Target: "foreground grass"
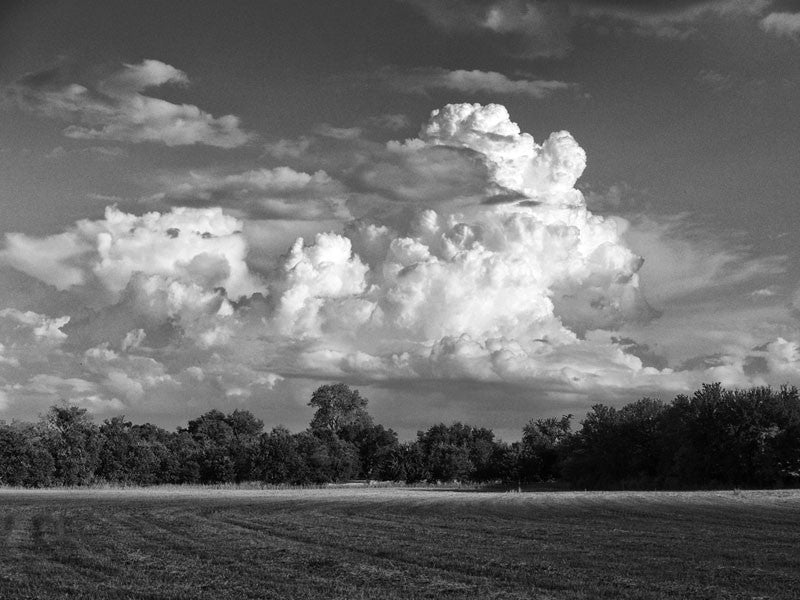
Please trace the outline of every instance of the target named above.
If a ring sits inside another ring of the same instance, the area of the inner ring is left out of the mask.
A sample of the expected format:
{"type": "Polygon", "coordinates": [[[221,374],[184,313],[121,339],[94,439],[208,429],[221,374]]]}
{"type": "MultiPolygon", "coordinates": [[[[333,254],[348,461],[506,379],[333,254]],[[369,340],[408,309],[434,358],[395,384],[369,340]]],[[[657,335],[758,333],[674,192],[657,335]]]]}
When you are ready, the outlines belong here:
{"type": "Polygon", "coordinates": [[[800,492],[605,493],[551,493],[517,494],[391,489],[270,490],[153,488],[149,489],[42,491],[0,490],[0,598],[273,598],[277,599],[520,598],[637,598],[797,598],[800,580],[800,492]]]}

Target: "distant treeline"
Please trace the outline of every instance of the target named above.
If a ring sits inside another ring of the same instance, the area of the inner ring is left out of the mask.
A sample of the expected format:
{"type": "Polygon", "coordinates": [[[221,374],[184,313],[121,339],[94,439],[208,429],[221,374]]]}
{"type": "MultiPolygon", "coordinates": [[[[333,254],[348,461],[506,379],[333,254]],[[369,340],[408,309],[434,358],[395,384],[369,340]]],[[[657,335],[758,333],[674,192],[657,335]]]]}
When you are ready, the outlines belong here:
{"type": "Polygon", "coordinates": [[[571,427],[572,416],[532,420],[523,427],[522,440],[510,444],[496,439],[491,429],[460,424],[438,424],[418,433],[414,442],[399,442],[396,433],[374,422],[360,393],[341,383],[319,387],[308,403],[317,410],[307,430],[295,434],[280,426],[265,433],[262,422],[245,409],[226,414],[212,409],[172,433],[152,424],[137,425],[117,416],[96,425],[84,408],[54,405],[37,423],[0,423],[0,484],[31,487],[72,486],[103,483],[142,485],[260,481],[270,484],[316,484],[360,479],[413,482],[496,482],[511,486],[535,482],[554,482],[582,489],[673,489],[723,487],[787,487],[800,485],[800,401],[797,388],[728,390],[717,384],[705,385],[691,396],[680,395],[670,403],[644,398],[618,409],[596,404],[574,432],[571,427]]]}

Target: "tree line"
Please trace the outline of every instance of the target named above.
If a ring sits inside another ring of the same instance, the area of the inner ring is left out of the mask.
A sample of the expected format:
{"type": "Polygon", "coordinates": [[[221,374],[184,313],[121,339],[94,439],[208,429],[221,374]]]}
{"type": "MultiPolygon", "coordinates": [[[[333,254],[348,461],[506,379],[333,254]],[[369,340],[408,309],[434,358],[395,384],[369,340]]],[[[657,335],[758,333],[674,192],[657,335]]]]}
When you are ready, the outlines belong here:
{"type": "Polygon", "coordinates": [[[573,431],[571,415],[532,420],[523,427],[521,440],[510,444],[496,438],[491,429],[461,424],[438,424],[418,433],[414,441],[400,442],[395,432],[375,423],[367,410],[368,400],[343,383],[318,387],[308,404],[316,410],[307,430],[294,434],[281,425],[266,433],[263,422],[244,409],[227,414],[213,409],[172,432],[151,424],[134,424],[120,415],[96,425],[86,410],[73,406],[54,406],[36,423],[16,422],[0,424],[0,481],[1,485],[34,487],[71,486],[105,483],[128,485],[238,483],[258,480],[268,484],[319,484],[357,479],[407,482],[494,482],[508,487],[544,481],[581,489],[676,489],[722,487],[791,487],[800,485],[800,398],[797,387],[726,389],[719,384],[705,384],[691,396],[679,395],[670,403],[644,397],[619,409],[597,403],[573,431]]]}

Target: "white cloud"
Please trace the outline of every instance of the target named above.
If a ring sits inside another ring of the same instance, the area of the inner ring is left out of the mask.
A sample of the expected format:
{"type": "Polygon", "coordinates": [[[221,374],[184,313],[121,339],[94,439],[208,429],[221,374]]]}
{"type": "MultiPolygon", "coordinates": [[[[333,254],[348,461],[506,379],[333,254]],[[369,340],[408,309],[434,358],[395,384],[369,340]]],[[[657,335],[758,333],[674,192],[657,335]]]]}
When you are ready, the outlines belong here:
{"type": "Polygon", "coordinates": [[[90,246],[73,233],[69,232],[51,236],[47,238],[34,238],[18,233],[6,233],[6,248],[0,254],[0,260],[15,268],[62,290],[83,283],[85,278],[84,272],[77,266],[73,266],[72,262],[91,250],[90,246]]]}
{"type": "Polygon", "coordinates": [[[16,321],[17,325],[25,328],[29,328],[35,338],[57,341],[61,341],[67,337],[61,329],[65,325],[69,322],[70,318],[67,316],[56,318],[50,318],[44,315],[38,314],[32,311],[20,311],[12,308],[0,309],[0,318],[6,319],[12,322],[16,321]]]}
{"type": "Polygon", "coordinates": [[[647,258],[640,274],[649,299],[659,306],[674,304],[679,301],[697,300],[706,301],[709,295],[714,293],[726,296],[737,286],[752,286],[750,292],[759,289],[766,279],[785,274],[787,257],[780,255],[757,256],[745,245],[733,239],[728,239],[718,231],[707,230],[692,223],[692,217],[689,213],[659,218],[634,216],[624,235],[631,247],[647,258]]]}
{"type": "Polygon", "coordinates": [[[800,345],[795,341],[789,341],[780,337],[767,345],[766,350],[766,359],[769,370],[773,373],[792,378],[797,378],[800,374],[800,345]]]}
{"type": "Polygon", "coordinates": [[[81,220],[67,232],[43,238],[34,238],[21,234],[8,234],[6,247],[0,254],[0,260],[61,290],[83,285],[98,288],[115,302],[136,274],[166,277],[171,280],[200,285],[205,291],[223,286],[231,297],[250,294],[260,289],[260,284],[249,272],[245,261],[246,243],[242,234],[242,222],[225,214],[218,208],[199,209],[177,208],[162,214],[153,212],[138,216],[124,213],[113,207],[107,207],[104,220],[81,220]]]}
{"type": "Polygon", "coordinates": [[[627,220],[592,214],[576,184],[586,165],[586,154],[569,132],[556,132],[539,143],[520,129],[502,105],[457,104],[434,110],[416,138],[380,144],[354,136],[315,136],[309,147],[334,149],[326,170],[260,169],[231,174],[198,173],[170,180],[164,199],[200,197],[202,203],[247,204],[249,196],[315,200],[334,188],[361,210],[357,219],[332,215],[329,221],[247,220],[226,214],[219,208],[181,208],[135,216],[110,207],[103,220],[80,221],[63,233],[40,238],[13,234],[2,253],[3,261],[82,300],[85,306],[56,318],[21,311],[0,313],[3,385],[12,406],[66,392],[72,399],[159,412],[165,405],[206,406],[228,397],[233,402],[270,402],[301,379],[358,381],[429,389],[489,382],[505,390],[591,397],[657,390],[686,391],[710,379],[737,386],[795,376],[796,348],[789,309],[778,296],[754,302],[750,293],[766,288],[765,276],[785,273],[783,257],[756,258],[746,247],[689,226],[689,218],[627,220]],[[680,307],[655,322],[642,287],[663,307],[680,307]],[[739,292],[745,307],[722,312],[717,297],[739,292]],[[753,376],[753,356],[773,366],[753,376]]]}
{"type": "Polygon", "coordinates": [[[781,37],[785,37],[792,38],[796,40],[800,39],[800,13],[775,12],[768,15],[760,21],[761,28],[766,32],[781,37]]]}
{"type": "Polygon", "coordinates": [[[239,119],[232,115],[215,117],[194,105],[173,103],[143,94],[146,89],[167,84],[188,84],[188,76],[178,69],[156,60],[146,60],[139,64],[125,64],[122,69],[97,83],[94,90],[74,82],[65,83],[57,70],[28,75],[7,88],[20,107],[41,114],[74,122],[63,131],[70,138],[135,142],[156,142],[171,146],[202,144],[224,148],[232,148],[245,144],[251,136],[240,128],[239,119]]]}
{"type": "Polygon", "coordinates": [[[319,170],[311,174],[297,171],[285,166],[272,169],[261,168],[235,174],[219,174],[211,172],[195,171],[163,177],[160,183],[162,190],[145,200],[151,202],[187,206],[226,206],[252,218],[304,220],[336,219],[348,221],[351,217],[346,206],[345,186],[329,176],[325,171],[319,170]]]}
{"type": "Polygon", "coordinates": [[[426,93],[431,90],[442,89],[458,91],[470,94],[482,93],[487,94],[522,95],[537,99],[545,98],[557,92],[575,88],[574,84],[556,80],[512,79],[500,73],[493,71],[467,70],[450,70],[438,68],[422,68],[404,72],[394,70],[384,71],[384,77],[398,91],[414,93],[426,93]]]}
{"type": "Polygon", "coordinates": [[[502,105],[453,104],[432,112],[431,119],[421,130],[421,139],[428,144],[469,148],[483,155],[496,184],[504,188],[508,188],[536,200],[553,204],[568,203],[584,204],[582,195],[572,188],[586,167],[586,154],[569,133],[565,131],[553,133],[541,146],[535,143],[531,135],[521,132],[516,124],[510,121],[507,110],[502,105]]]}
{"type": "MultiPolygon", "coordinates": [[[[636,272],[641,260],[623,245],[617,222],[590,215],[580,193],[572,187],[585,165],[585,153],[566,131],[553,135],[540,146],[512,122],[503,106],[451,105],[433,113],[417,139],[389,144],[389,150],[399,156],[427,156],[435,149],[465,152],[485,167],[484,186],[506,191],[507,202],[484,203],[476,191],[467,200],[459,193],[415,197],[416,218],[398,227],[364,220],[346,229],[344,234],[319,235],[313,245],[296,244],[284,261],[281,280],[270,287],[270,317],[279,331],[305,341],[294,375],[309,371],[324,377],[346,372],[377,379],[458,377],[522,381],[541,377],[567,382],[612,365],[627,373],[643,369],[640,362],[609,342],[593,345],[597,359],[592,363],[577,332],[610,325],[642,313],[636,272]]],[[[444,179],[457,163],[443,162],[440,174],[444,179]]]]}

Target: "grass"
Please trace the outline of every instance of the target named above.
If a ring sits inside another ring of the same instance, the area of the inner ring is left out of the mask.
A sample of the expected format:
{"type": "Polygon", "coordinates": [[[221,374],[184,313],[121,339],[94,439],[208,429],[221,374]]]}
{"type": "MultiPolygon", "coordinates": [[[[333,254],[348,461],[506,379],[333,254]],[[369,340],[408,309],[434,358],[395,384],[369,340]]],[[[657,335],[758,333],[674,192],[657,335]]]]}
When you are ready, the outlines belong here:
{"type": "Polygon", "coordinates": [[[768,599],[797,598],[800,583],[800,491],[679,493],[631,492],[595,493],[548,492],[525,494],[424,489],[360,488],[290,490],[174,488],[66,490],[0,490],[0,598],[161,598],[390,599],[409,598],[542,599],[649,598],[768,599]]]}

